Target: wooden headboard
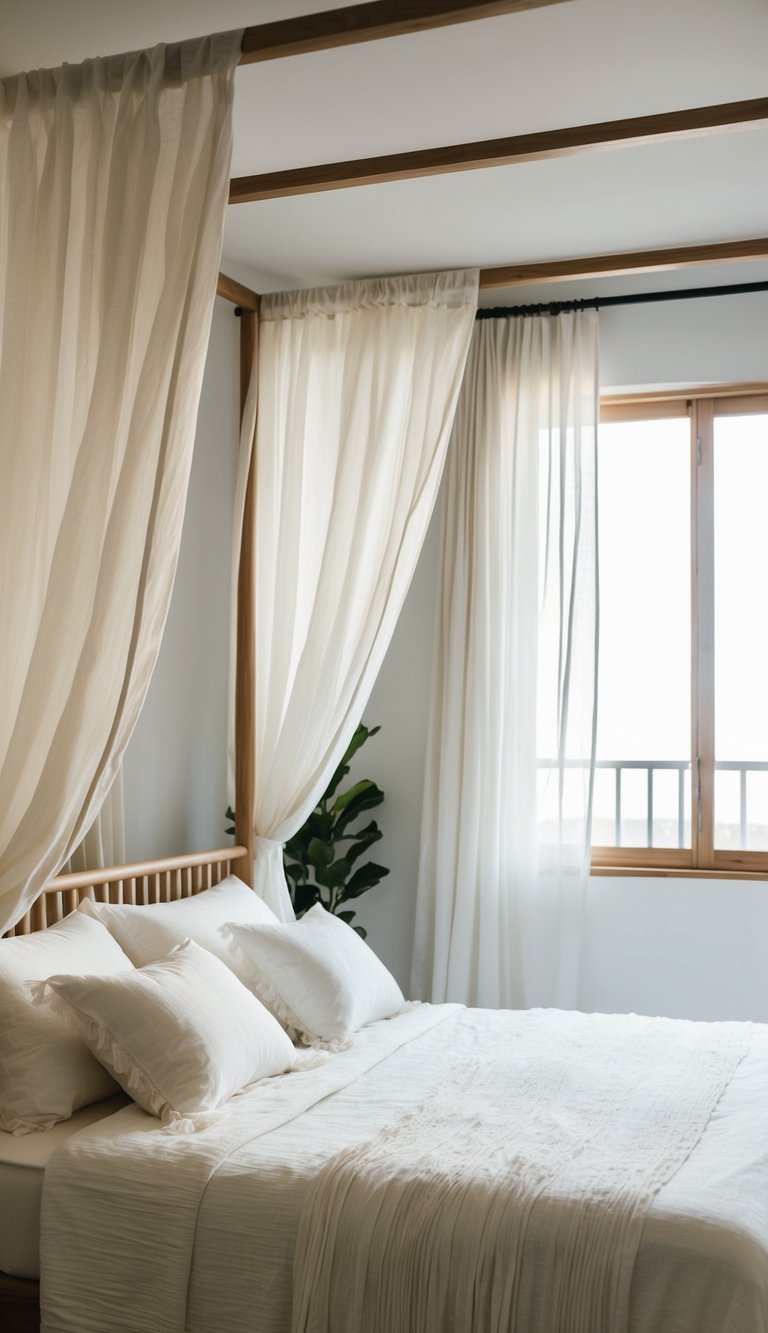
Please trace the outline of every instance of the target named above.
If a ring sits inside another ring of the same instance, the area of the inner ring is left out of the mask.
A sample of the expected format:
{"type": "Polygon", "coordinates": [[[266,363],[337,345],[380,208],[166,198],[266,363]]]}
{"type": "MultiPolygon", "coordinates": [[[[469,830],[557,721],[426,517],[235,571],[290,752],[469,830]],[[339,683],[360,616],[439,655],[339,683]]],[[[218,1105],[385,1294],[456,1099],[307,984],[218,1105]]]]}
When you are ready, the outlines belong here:
{"type": "Polygon", "coordinates": [[[79,902],[86,897],[105,902],[145,905],[188,898],[214,885],[231,873],[236,873],[240,864],[247,865],[248,850],[243,846],[235,845],[227,848],[83,872],[62,875],[49,881],[29,910],[16,925],[6,932],[7,937],[28,934],[56,923],[77,908],[79,902]]]}

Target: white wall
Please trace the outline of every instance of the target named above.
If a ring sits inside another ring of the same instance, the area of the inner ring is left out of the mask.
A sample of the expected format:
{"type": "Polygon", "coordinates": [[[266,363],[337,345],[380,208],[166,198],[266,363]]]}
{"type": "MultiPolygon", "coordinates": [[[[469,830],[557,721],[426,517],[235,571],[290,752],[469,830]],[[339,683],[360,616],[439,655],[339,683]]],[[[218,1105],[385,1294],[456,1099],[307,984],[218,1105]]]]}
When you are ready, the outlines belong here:
{"type": "MultiPolygon", "coordinates": [[[[734,296],[608,308],[600,312],[601,346],[601,383],[606,392],[617,386],[643,386],[659,384],[695,385],[701,383],[768,381],[768,293],[753,293],[734,296]]],[[[740,281],[738,265],[723,281],[740,281]]],[[[664,287],[663,274],[658,275],[658,287],[664,287]]]]}
{"type": "MultiPolygon", "coordinates": [[[[753,882],[616,877],[591,879],[581,1001],[585,1009],[646,1012],[703,1019],[736,1017],[768,1020],[768,882],[753,882]]],[[[376,856],[393,871],[370,896],[360,900],[360,920],[370,929],[370,941],[402,982],[407,984],[412,943],[433,615],[437,581],[437,530],[434,522],[398,628],[366,713],[366,722],[382,722],[382,733],[361,753],[358,773],[377,779],[388,795],[380,820],[385,835],[376,856]]],[[[601,312],[601,380],[604,387],[768,380],[768,295],[750,295],[612,308],[601,312]]]]}
{"type": "Polygon", "coordinates": [[[766,965],[766,941],[768,937],[768,881],[595,877],[590,882],[580,1001],[582,1009],[606,1012],[631,1011],[697,1019],[743,1019],[768,1022],[768,969],[766,965]]]}
{"type": "Polygon", "coordinates": [[[216,299],[176,581],[163,642],[148,696],[124,758],[127,857],[133,860],[225,845],[228,630],[232,521],[238,440],[239,357],[239,325],[230,303],[216,299]]]}

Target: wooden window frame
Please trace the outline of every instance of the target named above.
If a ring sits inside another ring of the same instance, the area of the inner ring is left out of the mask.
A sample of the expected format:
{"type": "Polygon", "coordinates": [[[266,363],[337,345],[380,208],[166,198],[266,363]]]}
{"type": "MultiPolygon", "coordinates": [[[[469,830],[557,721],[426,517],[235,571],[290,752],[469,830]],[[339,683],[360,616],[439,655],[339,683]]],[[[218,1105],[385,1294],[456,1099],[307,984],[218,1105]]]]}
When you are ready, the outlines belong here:
{"type": "Polygon", "coordinates": [[[768,382],[695,387],[641,394],[604,396],[601,401],[600,422],[656,420],[687,416],[690,423],[691,513],[691,849],[592,846],[591,875],[768,879],[768,851],[716,851],[714,844],[714,424],[717,417],[768,412],[768,382]]]}

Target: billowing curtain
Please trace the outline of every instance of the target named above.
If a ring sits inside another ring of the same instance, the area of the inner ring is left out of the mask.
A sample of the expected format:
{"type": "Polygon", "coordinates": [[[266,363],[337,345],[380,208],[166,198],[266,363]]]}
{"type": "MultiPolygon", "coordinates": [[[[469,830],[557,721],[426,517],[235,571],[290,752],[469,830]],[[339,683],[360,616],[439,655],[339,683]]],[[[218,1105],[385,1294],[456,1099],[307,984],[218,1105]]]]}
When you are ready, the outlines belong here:
{"type": "Polygon", "coordinates": [[[255,404],[258,399],[255,451],[255,666],[256,688],[254,829],[257,836],[253,886],[284,920],[293,915],[282,866],[282,844],[300,828],[323,792],[358,723],[396,623],[433,510],[473,324],[479,278],[475,271],[351,283],[339,287],[262,298],[257,368],[244,418],[240,494],[250,459],[255,404]]]}
{"type": "Polygon", "coordinates": [[[158,652],[175,572],[228,191],[232,95],[241,34],[230,34],[0,81],[0,750],[0,929],[16,921],[89,828],[113,780],[143,701],[158,652]]]}
{"type": "Polygon", "coordinates": [[[575,1005],[584,900],[588,872],[595,737],[598,614],[597,575],[596,431],[598,408],[598,342],[596,314],[591,312],[542,317],[485,319],[476,324],[449,453],[444,511],[412,987],[415,996],[495,1007],[575,1005]]]}

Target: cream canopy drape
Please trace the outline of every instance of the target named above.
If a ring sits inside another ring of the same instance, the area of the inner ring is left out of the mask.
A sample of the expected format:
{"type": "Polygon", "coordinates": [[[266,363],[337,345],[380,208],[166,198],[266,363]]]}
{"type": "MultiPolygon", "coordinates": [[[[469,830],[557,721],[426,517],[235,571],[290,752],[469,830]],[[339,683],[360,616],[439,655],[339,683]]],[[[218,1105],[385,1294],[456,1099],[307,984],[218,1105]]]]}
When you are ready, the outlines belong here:
{"type": "Polygon", "coordinates": [[[415,996],[495,1007],[575,1006],[584,895],[588,871],[595,736],[598,614],[596,452],[598,404],[598,317],[590,312],[547,317],[486,319],[476,325],[450,447],[441,541],[441,581],[437,614],[412,991],[415,996]]]}
{"type": "Polygon", "coordinates": [[[257,369],[245,413],[240,475],[242,496],[250,458],[255,407],[258,398],[254,535],[255,584],[256,778],[253,817],[257,838],[253,885],[284,920],[293,915],[282,867],[282,843],[303,824],[325,788],[361,716],[397,620],[432,513],[470,339],[477,300],[478,275],[476,271],[352,283],[336,288],[262,298],[257,369]]]}
{"type": "Polygon", "coordinates": [[[175,46],[19,76],[0,83],[0,777],[0,930],[15,922],[80,839],[108,791],[144,699],[160,643],[175,571],[228,190],[233,85],[242,34],[231,33],[175,46]]]}

